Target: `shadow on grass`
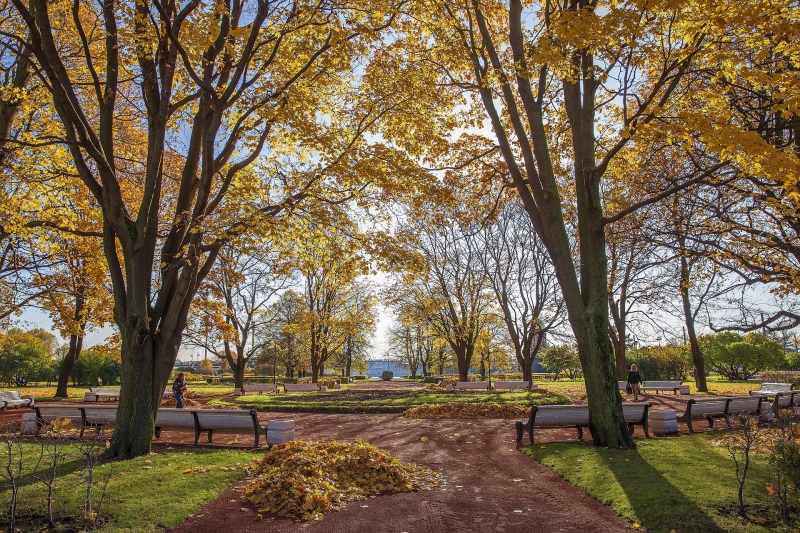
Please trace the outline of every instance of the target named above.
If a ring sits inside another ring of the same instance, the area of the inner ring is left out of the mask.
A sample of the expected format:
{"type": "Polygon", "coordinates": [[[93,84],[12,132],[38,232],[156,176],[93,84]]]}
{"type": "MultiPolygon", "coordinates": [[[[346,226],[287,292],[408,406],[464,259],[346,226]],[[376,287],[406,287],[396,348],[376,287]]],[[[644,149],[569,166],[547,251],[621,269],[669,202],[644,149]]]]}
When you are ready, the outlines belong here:
{"type": "Polygon", "coordinates": [[[673,531],[707,533],[725,533],[724,529],[720,528],[703,508],[676,487],[647,462],[635,449],[624,453],[630,454],[629,461],[607,461],[608,468],[615,477],[644,529],[649,532],[668,532],[673,531]]]}

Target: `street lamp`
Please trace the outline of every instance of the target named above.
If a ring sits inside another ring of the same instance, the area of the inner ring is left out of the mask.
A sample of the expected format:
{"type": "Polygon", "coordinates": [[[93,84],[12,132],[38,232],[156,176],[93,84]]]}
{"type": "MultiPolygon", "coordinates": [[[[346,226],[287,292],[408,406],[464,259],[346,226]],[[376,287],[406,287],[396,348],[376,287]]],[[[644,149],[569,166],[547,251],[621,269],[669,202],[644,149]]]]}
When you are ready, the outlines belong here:
{"type": "Polygon", "coordinates": [[[272,342],[274,358],[273,359],[273,384],[276,384],[276,377],[277,355],[277,345],[274,341],[272,342]]]}

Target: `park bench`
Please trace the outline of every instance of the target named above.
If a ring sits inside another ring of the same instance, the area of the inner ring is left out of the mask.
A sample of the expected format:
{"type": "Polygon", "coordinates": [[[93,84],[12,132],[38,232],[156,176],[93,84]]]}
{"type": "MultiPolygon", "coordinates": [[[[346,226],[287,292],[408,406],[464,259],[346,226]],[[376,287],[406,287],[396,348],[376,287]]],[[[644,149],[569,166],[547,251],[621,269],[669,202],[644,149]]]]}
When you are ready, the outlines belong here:
{"type": "Polygon", "coordinates": [[[618,386],[619,390],[626,390],[627,388],[627,381],[623,381],[618,381],[618,386]]]}
{"type": "Polygon", "coordinates": [[[537,388],[538,386],[528,381],[495,381],[493,385],[493,389],[498,390],[498,389],[521,390],[537,388]]]}
{"type": "Polygon", "coordinates": [[[97,435],[102,429],[114,427],[115,423],[117,410],[117,405],[93,405],[80,407],[84,412],[82,433],[84,428],[91,427],[95,428],[97,435]]]}
{"type": "Polygon", "coordinates": [[[34,396],[21,396],[19,391],[6,391],[4,392],[0,392],[0,402],[4,403],[0,407],[4,410],[11,407],[15,408],[22,407],[33,407],[34,403],[34,396]]]}
{"type": "MultiPolygon", "coordinates": [[[[196,427],[196,420],[192,410],[177,408],[160,408],[156,416],[154,433],[156,438],[160,440],[162,430],[175,430],[179,431],[186,430],[190,430],[195,431],[196,427]]],[[[199,438],[199,431],[197,435],[199,438]]]]}
{"type": "Polygon", "coordinates": [[[201,433],[207,433],[208,443],[213,442],[213,433],[240,433],[244,431],[252,431],[254,435],[254,448],[259,446],[260,435],[267,435],[267,426],[260,427],[255,410],[237,410],[195,409],[161,408],[158,412],[155,425],[155,435],[157,439],[161,439],[161,431],[172,430],[182,431],[189,430],[194,431],[195,438],[194,445],[198,444],[201,433]]]}
{"type": "Polygon", "coordinates": [[[454,386],[454,390],[489,390],[489,382],[464,382],[458,381],[454,386]]]}
{"type": "Polygon", "coordinates": [[[318,384],[310,383],[296,383],[298,384],[285,383],[284,388],[285,392],[318,392],[319,388],[318,384]]]}
{"type": "Polygon", "coordinates": [[[195,444],[197,444],[200,433],[207,432],[207,438],[209,443],[213,442],[213,432],[230,434],[245,431],[252,431],[254,435],[254,447],[258,448],[259,442],[259,436],[266,433],[266,426],[262,428],[259,424],[255,409],[248,410],[250,411],[230,409],[226,410],[208,409],[200,409],[191,411],[195,414],[197,425],[195,431],[195,444]]]}
{"type": "Polygon", "coordinates": [[[739,396],[735,397],[720,397],[692,399],[687,403],[686,411],[676,420],[687,423],[689,431],[693,433],[692,419],[699,418],[706,418],[710,428],[713,428],[713,419],[718,418],[725,419],[728,427],[732,427],[728,418],[737,414],[750,414],[761,415],[761,404],[764,398],[760,396],[739,396]]]}
{"type": "Polygon", "coordinates": [[[653,391],[672,391],[676,394],[680,391],[681,387],[681,381],[647,381],[640,385],[640,392],[653,391]]]}
{"type": "Polygon", "coordinates": [[[73,424],[80,427],[80,436],[82,436],[85,428],[85,414],[81,405],[75,404],[38,404],[33,407],[36,414],[36,424],[35,433],[38,434],[45,425],[48,425],[57,419],[68,420],[73,424]]]}
{"type": "Polygon", "coordinates": [[[260,384],[244,384],[242,388],[237,390],[242,394],[253,392],[257,392],[260,394],[267,392],[270,393],[278,393],[278,384],[266,384],[262,383],[260,384]]]}
{"type": "MultiPolygon", "coordinates": [[[[534,437],[533,433],[534,427],[543,428],[566,428],[575,427],[578,431],[579,440],[583,440],[583,428],[589,426],[589,404],[578,404],[576,405],[560,405],[532,406],[530,418],[526,424],[518,420],[515,425],[517,435],[516,440],[517,444],[522,441],[524,431],[528,432],[530,443],[534,445],[534,437]]],[[[651,404],[647,402],[625,402],[623,406],[623,412],[631,435],[635,425],[641,425],[647,438],[649,438],[648,423],[648,415],[651,404]]]]}
{"type": "Polygon", "coordinates": [[[89,402],[96,402],[102,399],[105,400],[118,400],[119,398],[120,390],[116,388],[90,388],[90,392],[84,394],[84,401],[89,402]]]}
{"type": "Polygon", "coordinates": [[[749,394],[754,396],[758,395],[766,397],[774,397],[777,393],[784,392],[793,391],[793,383],[762,383],[760,389],[755,391],[750,391],[749,394]]]}
{"type": "Polygon", "coordinates": [[[800,406],[800,390],[793,390],[789,391],[784,391],[776,393],[773,401],[771,405],[771,411],[776,418],[780,415],[780,411],[788,409],[793,411],[800,406]]]}
{"type": "Polygon", "coordinates": [[[163,400],[164,399],[174,398],[175,395],[173,389],[172,391],[171,387],[167,387],[164,392],[162,396],[163,400]]]}

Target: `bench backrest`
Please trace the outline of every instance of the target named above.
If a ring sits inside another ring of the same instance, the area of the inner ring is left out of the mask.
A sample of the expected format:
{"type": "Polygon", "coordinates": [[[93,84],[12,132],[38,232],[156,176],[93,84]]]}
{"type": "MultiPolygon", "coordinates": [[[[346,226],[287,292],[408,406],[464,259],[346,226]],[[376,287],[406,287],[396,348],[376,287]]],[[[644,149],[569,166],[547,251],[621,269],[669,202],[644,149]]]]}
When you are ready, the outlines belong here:
{"type": "Polygon", "coordinates": [[[115,388],[100,388],[94,387],[96,388],[90,388],[91,393],[98,394],[119,394],[120,390],[121,389],[115,388]]]}
{"type": "Polygon", "coordinates": [[[97,421],[109,422],[116,419],[117,406],[98,406],[92,405],[90,406],[83,406],[86,422],[91,423],[97,421]]]}
{"type": "Polygon", "coordinates": [[[530,382],[526,381],[494,381],[494,389],[502,388],[515,389],[525,389],[530,387],[530,382]]]}
{"type": "Polygon", "coordinates": [[[195,428],[194,416],[192,411],[178,408],[159,408],[154,426],[163,428],[167,427],[184,428],[195,428]]]}
{"type": "Polygon", "coordinates": [[[45,421],[51,421],[58,418],[74,420],[83,420],[83,416],[81,410],[82,406],[66,405],[43,405],[41,404],[36,406],[36,411],[39,418],[45,421]]]}
{"type": "Polygon", "coordinates": [[[752,413],[760,409],[760,405],[763,399],[761,396],[738,396],[729,398],[728,410],[728,414],[731,415],[738,413],[752,413]]]}
{"type": "Polygon", "coordinates": [[[793,384],[789,383],[762,383],[760,388],[758,392],[772,393],[789,391],[793,389],[793,384]]]}
{"type": "Polygon", "coordinates": [[[653,381],[649,380],[644,382],[644,388],[666,387],[664,388],[672,387],[677,388],[681,386],[682,381],[653,381]]]}
{"type": "Polygon", "coordinates": [[[576,405],[554,405],[538,406],[535,417],[534,426],[547,426],[551,425],[560,426],[586,426],[589,422],[589,411],[588,404],[580,404],[576,405]]]}
{"type": "Polygon", "coordinates": [[[693,400],[689,400],[693,403],[692,412],[693,416],[720,415],[725,414],[728,401],[728,398],[720,398],[693,400]]]}
{"type": "Polygon", "coordinates": [[[201,429],[206,430],[211,430],[223,432],[226,430],[239,430],[254,429],[258,424],[255,410],[235,410],[199,409],[195,411],[201,429]]]}
{"type": "Polygon", "coordinates": [[[460,382],[460,381],[455,384],[455,388],[466,389],[488,389],[490,383],[486,382],[460,382]]]}
{"type": "Polygon", "coordinates": [[[783,391],[776,393],[774,402],[773,403],[773,410],[784,409],[789,408],[793,406],[800,405],[800,391],[783,391]]]}
{"type": "Polygon", "coordinates": [[[651,404],[648,402],[625,402],[622,404],[625,421],[630,423],[643,421],[646,412],[651,404]]]}
{"type": "Polygon", "coordinates": [[[277,391],[277,384],[243,384],[243,392],[272,392],[277,391]]]}
{"type": "MultiPolygon", "coordinates": [[[[318,391],[320,387],[316,384],[310,383],[312,384],[290,384],[288,383],[284,385],[286,392],[301,392],[318,391]]],[[[245,386],[245,392],[247,389],[245,386]]]]}
{"type": "Polygon", "coordinates": [[[623,390],[627,388],[628,381],[618,381],[618,388],[621,390],[623,390]]]}
{"type": "Polygon", "coordinates": [[[17,401],[22,400],[22,399],[19,392],[17,391],[6,391],[4,392],[0,392],[0,400],[8,400],[17,401]]]}

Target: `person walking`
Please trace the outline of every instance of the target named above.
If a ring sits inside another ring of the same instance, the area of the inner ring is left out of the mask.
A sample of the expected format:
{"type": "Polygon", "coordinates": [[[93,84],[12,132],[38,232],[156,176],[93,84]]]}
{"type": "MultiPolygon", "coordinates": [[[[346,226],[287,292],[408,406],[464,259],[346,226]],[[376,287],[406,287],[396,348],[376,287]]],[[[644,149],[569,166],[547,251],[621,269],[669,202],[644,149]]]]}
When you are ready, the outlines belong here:
{"type": "Polygon", "coordinates": [[[639,386],[642,381],[641,375],[639,374],[638,369],[636,364],[632,364],[628,376],[627,381],[630,385],[634,396],[634,400],[638,401],[639,390],[639,386]]]}
{"type": "Polygon", "coordinates": [[[184,394],[187,389],[187,384],[184,373],[181,372],[177,374],[176,378],[173,383],[172,388],[176,401],[176,408],[184,408],[184,394]]]}

